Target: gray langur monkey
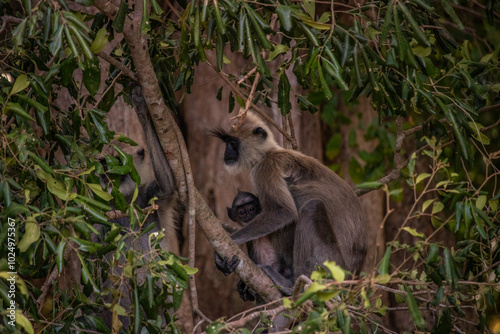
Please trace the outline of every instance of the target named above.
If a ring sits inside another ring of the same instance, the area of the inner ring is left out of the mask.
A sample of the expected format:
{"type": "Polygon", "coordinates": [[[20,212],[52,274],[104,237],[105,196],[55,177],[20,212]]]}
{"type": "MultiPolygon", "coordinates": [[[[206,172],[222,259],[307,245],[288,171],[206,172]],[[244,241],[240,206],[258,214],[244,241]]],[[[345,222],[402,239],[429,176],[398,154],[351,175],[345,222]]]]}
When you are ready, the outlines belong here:
{"type": "MultiPolygon", "coordinates": [[[[182,221],[182,212],[183,208],[178,199],[172,171],[163,152],[142,93],[141,86],[135,86],[132,91],[132,102],[141,124],[146,140],[146,148],[120,147],[132,156],[134,166],[141,179],[135,204],[142,208],[146,208],[152,198],[157,197],[155,203],[159,208],[148,216],[147,221],[156,224],[149,233],[136,238],[132,237],[127,239],[127,246],[134,250],[146,253],[150,252],[149,234],[163,230],[165,236],[160,244],[162,249],[180,255],[179,235],[178,231],[182,221]]],[[[130,203],[137,185],[129,174],[120,175],[120,185],[119,190],[125,198],[126,202],[130,203]]],[[[118,287],[122,295],[120,305],[128,310],[131,304],[130,293],[123,284],[118,287]]],[[[126,228],[130,228],[130,222],[128,217],[115,219],[114,222],[126,228]]],[[[112,313],[106,310],[102,315],[105,323],[110,327],[112,323],[112,313]]],[[[116,276],[122,275],[123,268],[119,266],[114,268],[110,273],[116,276]]],[[[124,327],[129,327],[129,322],[127,317],[119,316],[124,327]]],[[[138,281],[144,281],[146,272],[142,271],[137,273],[138,281]]],[[[105,184],[110,181],[106,175],[101,175],[101,183],[105,184]]],[[[105,159],[99,159],[106,171],[105,159]]],[[[113,283],[109,280],[103,283],[104,287],[113,283]]],[[[112,297],[107,295],[108,299],[112,297]]]]}
{"type": "MultiPolygon", "coordinates": [[[[283,248],[282,242],[285,236],[281,235],[270,235],[256,239],[246,243],[249,258],[265,271],[272,278],[275,283],[287,279],[286,286],[292,285],[293,275],[293,260],[291,256],[293,248],[293,240],[289,245],[288,254],[280,254],[275,250],[283,248]],[[289,255],[287,259],[284,255],[289,255]]],[[[256,217],[262,211],[259,199],[253,193],[239,191],[233,201],[231,208],[227,208],[229,218],[241,226],[244,226],[256,217]]],[[[239,281],[237,286],[240,296],[244,301],[255,300],[255,294],[249,290],[244,281],[239,281]]],[[[228,272],[226,268],[232,266],[216,255],[216,265],[224,274],[229,274],[235,269],[233,268],[228,272]]],[[[289,289],[282,288],[282,292],[289,295],[290,293],[289,289]]],[[[234,263],[237,265],[239,261],[235,260],[234,263]]],[[[293,235],[288,236],[293,238],[293,235]]]]}
{"type": "MultiPolygon", "coordinates": [[[[262,212],[236,232],[230,236],[236,244],[245,243],[266,236],[279,239],[282,243],[275,245],[275,251],[281,256],[293,258],[293,276],[294,280],[301,275],[309,276],[316,266],[320,266],[326,261],[334,261],[343,268],[355,274],[361,272],[367,249],[367,223],[359,199],[349,185],[335,173],[315,159],[295,151],[281,148],[264,122],[254,114],[248,113],[240,129],[227,131],[219,129],[212,133],[227,144],[224,155],[225,168],[232,174],[250,171],[251,180],[262,207],[262,212]]],[[[287,281],[275,282],[277,286],[287,281]]]]}
{"type": "MultiPolygon", "coordinates": [[[[132,102],[141,124],[146,140],[146,148],[140,148],[130,152],[130,148],[122,148],[131,154],[135,168],[141,179],[135,204],[142,208],[147,207],[149,202],[152,198],[157,197],[156,205],[158,205],[158,209],[148,216],[148,222],[155,222],[156,226],[151,232],[157,232],[163,230],[165,236],[161,243],[161,248],[179,255],[180,251],[178,229],[181,223],[182,217],[181,213],[182,207],[178,201],[175,183],[171,169],[165,157],[151,119],[140,86],[135,86],[132,91],[132,102]]],[[[120,185],[119,189],[128,204],[132,198],[136,185],[129,174],[120,175],[120,185]]],[[[139,248],[144,251],[148,251],[148,236],[146,235],[138,240],[131,241],[139,244],[139,248]]],[[[121,218],[114,221],[127,228],[130,224],[128,218],[121,218]]],[[[106,175],[101,175],[101,184],[106,182],[106,175]]],[[[105,159],[100,159],[100,161],[106,171],[105,159]]]]}

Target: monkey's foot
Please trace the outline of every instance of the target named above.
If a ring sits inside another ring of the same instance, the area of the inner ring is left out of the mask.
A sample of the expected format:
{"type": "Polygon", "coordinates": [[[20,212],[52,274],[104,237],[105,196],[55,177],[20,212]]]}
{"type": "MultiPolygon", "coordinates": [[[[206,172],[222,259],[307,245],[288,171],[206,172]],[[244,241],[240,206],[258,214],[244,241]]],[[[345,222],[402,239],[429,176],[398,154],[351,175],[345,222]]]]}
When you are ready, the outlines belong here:
{"type": "Polygon", "coordinates": [[[215,263],[217,268],[226,276],[227,276],[233,272],[239,264],[240,260],[236,255],[233,256],[231,260],[230,260],[226,257],[222,258],[219,254],[215,252],[215,263]]]}
{"type": "Polygon", "coordinates": [[[243,301],[255,301],[255,294],[241,279],[237,284],[237,288],[240,296],[243,301]]]}

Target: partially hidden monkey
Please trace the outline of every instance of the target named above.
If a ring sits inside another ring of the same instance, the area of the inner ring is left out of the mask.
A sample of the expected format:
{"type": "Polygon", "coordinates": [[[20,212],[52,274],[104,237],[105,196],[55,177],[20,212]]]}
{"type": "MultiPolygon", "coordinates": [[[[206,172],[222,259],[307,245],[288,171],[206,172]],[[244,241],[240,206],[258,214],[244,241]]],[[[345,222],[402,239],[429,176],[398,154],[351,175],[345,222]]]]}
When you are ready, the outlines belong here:
{"type": "MultiPolygon", "coordinates": [[[[280,148],[268,127],[258,116],[248,113],[240,129],[227,131],[219,129],[212,133],[227,144],[224,155],[225,168],[232,174],[250,171],[251,180],[262,207],[262,212],[236,232],[230,236],[236,244],[241,244],[267,236],[281,241],[274,244],[275,252],[286,258],[293,258],[293,280],[302,275],[309,276],[316,266],[320,266],[326,261],[334,261],[338,265],[354,274],[361,272],[367,249],[367,222],[358,198],[349,185],[336,174],[317,160],[296,151],[280,148]]],[[[225,260],[228,265],[227,271],[233,270],[238,262],[225,260]]],[[[271,276],[269,277],[278,285],[287,284],[287,280],[277,281],[271,276]]]]}
{"type": "MultiPolygon", "coordinates": [[[[285,279],[291,282],[293,278],[293,259],[284,257],[285,254],[279,254],[274,250],[280,246],[274,244],[281,241],[273,236],[265,236],[246,243],[249,258],[258,265],[276,280],[281,276],[285,279]]],[[[231,208],[227,208],[229,218],[241,226],[245,225],[258,215],[262,211],[259,199],[253,193],[239,191],[233,201],[231,208]]],[[[240,295],[243,300],[256,300],[253,292],[249,291],[246,285],[241,280],[238,284],[238,290],[240,295]]],[[[216,257],[216,265],[224,272],[226,263],[219,257],[216,257]]],[[[283,293],[290,294],[289,290],[282,290],[283,293]]]]}
{"type": "MultiPolygon", "coordinates": [[[[146,147],[130,151],[130,147],[122,149],[132,155],[134,166],[141,179],[135,204],[142,208],[146,208],[153,197],[159,198],[154,202],[159,208],[148,216],[147,221],[155,224],[150,233],[161,231],[166,235],[160,244],[162,249],[180,255],[180,250],[178,229],[182,220],[182,207],[179,203],[172,171],[163,152],[142,93],[141,86],[132,89],[132,102],[143,129],[146,140],[146,147]]],[[[120,176],[120,190],[129,204],[137,185],[132,179],[130,174],[120,176]]],[[[136,239],[132,237],[127,240],[129,248],[146,253],[150,252],[149,235],[145,234],[136,239]]],[[[120,305],[126,309],[131,307],[130,293],[123,286],[119,286],[122,295],[120,305]]],[[[113,221],[124,227],[130,228],[130,222],[127,216],[113,221]]],[[[104,321],[110,327],[113,319],[111,313],[106,311],[103,315],[104,321]]],[[[117,276],[121,275],[122,267],[116,267],[111,273],[117,276]]],[[[120,320],[125,327],[129,326],[128,318],[120,316],[120,320]]],[[[138,275],[138,281],[144,280],[146,273],[141,271],[138,275]]],[[[101,175],[101,183],[107,183],[106,175],[101,175]]],[[[104,159],[99,159],[105,168],[104,159]]],[[[111,284],[107,281],[104,286],[111,284]]]]}
{"type": "MultiPolygon", "coordinates": [[[[155,222],[156,226],[151,232],[163,230],[165,237],[161,243],[162,249],[178,254],[180,253],[178,230],[180,224],[182,208],[178,202],[175,183],[171,169],[165,157],[144,100],[140,86],[135,86],[132,92],[132,100],[134,108],[142,126],[146,140],[146,148],[139,148],[133,151],[128,148],[123,148],[132,155],[134,165],[141,179],[138,191],[138,196],[135,202],[139,207],[144,208],[148,206],[150,200],[154,197],[159,198],[155,203],[159,208],[148,217],[149,222],[155,222]]],[[[126,201],[130,202],[134,193],[136,184],[128,173],[120,177],[120,191],[124,196],[126,201]]],[[[141,250],[146,251],[148,236],[143,237],[139,242],[141,250]]],[[[119,218],[116,222],[125,227],[129,227],[128,218],[119,218]]],[[[102,183],[107,182],[104,174],[101,178],[102,183]]],[[[104,159],[99,160],[104,164],[104,159]]]]}

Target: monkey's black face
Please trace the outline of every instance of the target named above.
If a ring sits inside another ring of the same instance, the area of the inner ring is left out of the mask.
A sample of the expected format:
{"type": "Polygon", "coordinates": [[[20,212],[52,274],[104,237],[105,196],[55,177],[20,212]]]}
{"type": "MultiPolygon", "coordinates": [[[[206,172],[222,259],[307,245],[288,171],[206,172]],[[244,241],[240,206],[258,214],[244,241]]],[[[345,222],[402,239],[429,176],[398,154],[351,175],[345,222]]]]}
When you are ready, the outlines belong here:
{"type": "Polygon", "coordinates": [[[258,214],[256,205],[251,204],[249,204],[238,208],[238,216],[240,221],[244,223],[246,223],[250,221],[258,214]]]}
{"type": "Polygon", "coordinates": [[[217,129],[212,132],[216,137],[220,139],[226,143],[226,147],[224,155],[224,161],[226,165],[230,165],[235,163],[238,161],[239,157],[240,140],[237,138],[230,135],[225,131],[221,129],[217,129]]]}
{"type": "Polygon", "coordinates": [[[231,137],[230,139],[226,141],[226,147],[224,155],[224,160],[225,164],[229,165],[237,162],[239,157],[239,149],[240,143],[239,139],[231,137]]]}

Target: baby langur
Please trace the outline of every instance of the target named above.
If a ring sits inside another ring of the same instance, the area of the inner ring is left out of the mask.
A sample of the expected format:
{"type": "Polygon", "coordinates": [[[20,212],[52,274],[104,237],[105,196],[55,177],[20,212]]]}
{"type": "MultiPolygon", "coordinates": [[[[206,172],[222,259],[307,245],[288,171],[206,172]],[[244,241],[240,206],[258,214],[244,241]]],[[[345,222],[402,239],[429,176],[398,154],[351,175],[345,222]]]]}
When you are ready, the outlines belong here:
{"type": "MultiPolygon", "coordinates": [[[[269,236],[265,236],[246,243],[249,258],[262,268],[275,282],[285,279],[289,281],[293,279],[293,272],[292,268],[293,262],[292,258],[285,259],[283,254],[279,254],[274,250],[279,249],[279,244],[277,248],[273,243],[279,241],[269,236]]],[[[249,222],[254,218],[262,211],[259,200],[256,196],[251,193],[238,191],[238,193],[234,199],[231,208],[227,208],[229,218],[243,226],[249,222]]],[[[242,280],[238,284],[238,290],[240,295],[243,300],[255,300],[254,293],[249,290],[242,280]]],[[[230,263],[224,262],[222,258],[216,256],[216,264],[219,269],[224,272],[228,267],[232,270],[226,274],[230,274],[235,269],[230,266],[239,264],[239,258],[230,263]]],[[[281,291],[286,294],[291,294],[288,290],[281,291]]],[[[290,281],[287,286],[292,283],[290,281]]]]}
{"type": "MultiPolygon", "coordinates": [[[[237,245],[267,236],[278,241],[273,244],[275,252],[285,259],[293,258],[293,280],[302,275],[309,276],[316,266],[320,266],[326,261],[334,261],[340,266],[354,274],[360,273],[366,253],[367,235],[367,222],[358,198],[350,186],[336,174],[317,160],[295,151],[281,148],[276,142],[271,132],[264,122],[254,114],[248,114],[240,129],[228,131],[218,129],[213,133],[226,143],[224,158],[226,170],[235,175],[249,170],[251,180],[262,207],[262,212],[236,232],[230,236],[237,245]]],[[[278,286],[284,282],[275,282],[278,286]]]]}

